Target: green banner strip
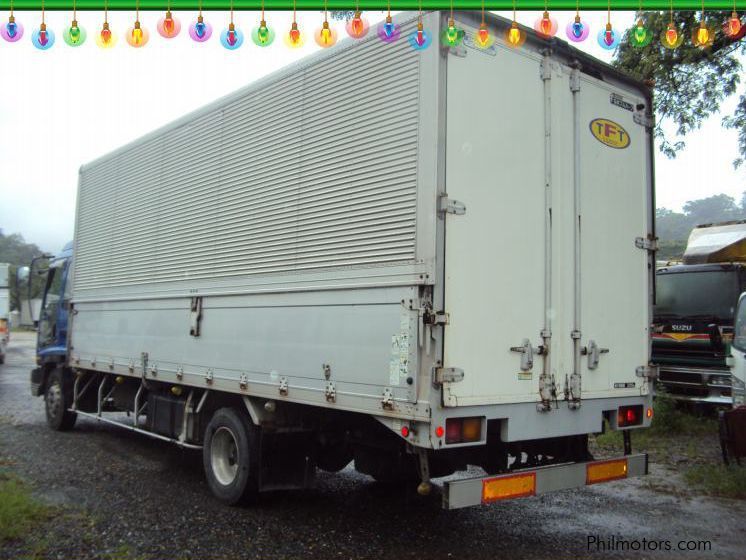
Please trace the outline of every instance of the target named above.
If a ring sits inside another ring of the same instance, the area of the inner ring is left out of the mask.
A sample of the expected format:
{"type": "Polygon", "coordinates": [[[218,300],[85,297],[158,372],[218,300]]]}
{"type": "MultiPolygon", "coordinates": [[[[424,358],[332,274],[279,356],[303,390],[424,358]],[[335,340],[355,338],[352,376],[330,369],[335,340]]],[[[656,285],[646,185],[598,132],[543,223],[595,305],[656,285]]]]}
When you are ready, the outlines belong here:
{"type": "MultiPolygon", "coordinates": [[[[171,9],[175,11],[196,11],[199,6],[198,0],[171,0],[171,9]]],[[[612,0],[611,5],[612,10],[637,11],[640,6],[640,0],[612,0]]],[[[544,0],[517,0],[517,8],[522,11],[543,11],[545,4],[544,0]]],[[[358,0],[359,10],[379,11],[387,8],[387,0],[358,0]]],[[[24,10],[41,11],[41,0],[13,0],[14,10],[20,11],[24,10]]],[[[265,0],[265,10],[277,10],[288,11],[293,9],[293,0],[265,0]]],[[[355,10],[356,0],[328,0],[327,5],[328,10],[355,10]]],[[[311,10],[320,11],[324,9],[324,0],[296,0],[297,10],[311,10]]],[[[422,0],[422,10],[437,10],[448,9],[452,6],[450,0],[422,0]]],[[[88,10],[103,11],[104,5],[103,0],[76,0],[77,10],[88,10]]],[[[135,0],[109,0],[108,5],[109,10],[135,11],[135,0]]],[[[418,0],[391,0],[391,10],[417,10],[420,6],[418,0]]],[[[677,10],[701,10],[702,5],[701,0],[674,0],[673,8],[677,10]]],[[[549,0],[550,11],[570,10],[574,11],[576,7],[576,0],[549,0]]],[[[202,5],[203,10],[230,10],[230,0],[203,0],[202,5]]],[[[733,10],[733,0],[705,0],[706,10],[733,10]]],[[[581,0],[580,5],[581,11],[607,10],[606,0],[581,0]]],[[[511,10],[513,6],[512,0],[485,0],[485,10],[511,10]]],[[[140,10],[153,10],[164,11],[168,0],[141,0],[139,4],[140,10]]],[[[234,0],[233,7],[237,10],[261,10],[261,0],[234,0]]],[[[72,0],[45,0],[45,10],[72,10],[72,0]]],[[[453,0],[454,9],[482,10],[481,0],[453,0]]],[[[668,0],[647,0],[642,3],[644,10],[669,10],[670,5],[668,0]]],[[[7,11],[10,6],[10,0],[0,0],[0,10],[7,11]]],[[[737,6],[741,11],[746,10],[746,3],[742,0],[738,0],[737,6]]]]}

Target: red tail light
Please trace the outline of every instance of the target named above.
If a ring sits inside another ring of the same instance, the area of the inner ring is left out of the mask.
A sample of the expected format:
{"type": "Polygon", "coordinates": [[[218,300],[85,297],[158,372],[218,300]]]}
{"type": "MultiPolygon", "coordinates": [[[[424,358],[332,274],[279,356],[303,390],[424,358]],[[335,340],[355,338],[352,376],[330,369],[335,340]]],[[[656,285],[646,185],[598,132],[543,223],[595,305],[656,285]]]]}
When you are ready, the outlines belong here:
{"type": "Polygon", "coordinates": [[[446,444],[477,442],[481,440],[482,421],[483,417],[468,417],[466,418],[450,418],[446,420],[446,428],[445,432],[446,440],[446,444]]]}
{"type": "Polygon", "coordinates": [[[455,418],[451,419],[446,419],[446,444],[460,443],[462,440],[462,418],[455,418]]]}
{"type": "Polygon", "coordinates": [[[643,405],[636,405],[634,406],[626,406],[618,408],[617,425],[619,427],[625,427],[637,425],[641,425],[643,420],[643,405]]]}

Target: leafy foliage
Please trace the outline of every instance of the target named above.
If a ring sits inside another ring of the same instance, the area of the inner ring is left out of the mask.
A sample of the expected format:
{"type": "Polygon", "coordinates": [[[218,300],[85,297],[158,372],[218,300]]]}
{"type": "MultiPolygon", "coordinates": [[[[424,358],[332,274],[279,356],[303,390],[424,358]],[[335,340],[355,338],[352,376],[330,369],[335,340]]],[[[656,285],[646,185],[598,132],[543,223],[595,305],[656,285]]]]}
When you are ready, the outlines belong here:
{"type": "MultiPolygon", "coordinates": [[[[27,297],[27,286],[21,286],[20,290],[16,283],[16,272],[18,267],[23,266],[28,266],[33,258],[42,254],[44,252],[36,245],[25,241],[22,235],[16,234],[4,235],[0,229],[0,262],[11,264],[9,272],[10,294],[11,307],[16,308],[20,308],[20,296],[27,297]]],[[[32,290],[31,297],[39,297],[43,290],[43,278],[37,275],[32,279],[32,290]]]]}
{"type": "MultiPolygon", "coordinates": [[[[714,11],[706,13],[706,24],[718,30],[711,48],[703,49],[695,46],[691,40],[691,32],[699,27],[701,14],[691,11],[655,12],[644,11],[639,14],[654,38],[647,46],[640,48],[633,46],[629,40],[635,28],[626,31],[612,64],[639,79],[654,86],[654,110],[656,117],[655,134],[660,143],[661,152],[672,158],[685,146],[684,137],[701,126],[706,118],[719,112],[723,101],[737,92],[742,66],[738,56],[746,53],[746,41],[730,39],[721,32],[722,25],[731,15],[731,11],[714,11]],[[664,47],[659,38],[673,19],[679,33],[685,34],[683,45],[673,50],[664,47]],[[675,134],[671,138],[665,134],[663,126],[667,121],[675,125],[675,134]]],[[[724,117],[723,123],[725,127],[739,130],[739,149],[741,156],[734,162],[736,166],[743,162],[746,152],[746,94],[743,94],[735,114],[724,117]]],[[[746,33],[745,24],[742,33],[746,33]]]]}

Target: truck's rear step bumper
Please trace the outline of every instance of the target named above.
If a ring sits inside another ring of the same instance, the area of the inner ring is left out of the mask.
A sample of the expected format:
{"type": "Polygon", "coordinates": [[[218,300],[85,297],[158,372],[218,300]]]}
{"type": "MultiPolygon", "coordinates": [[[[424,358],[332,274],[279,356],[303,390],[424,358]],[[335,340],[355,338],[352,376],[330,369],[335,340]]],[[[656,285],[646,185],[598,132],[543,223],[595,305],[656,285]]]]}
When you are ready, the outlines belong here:
{"type": "Polygon", "coordinates": [[[636,454],[605,460],[567,464],[515,471],[508,474],[450,481],[444,483],[443,496],[443,509],[455,509],[512,498],[532,496],[554,491],[580,487],[592,484],[648,474],[648,454],[636,454]]]}

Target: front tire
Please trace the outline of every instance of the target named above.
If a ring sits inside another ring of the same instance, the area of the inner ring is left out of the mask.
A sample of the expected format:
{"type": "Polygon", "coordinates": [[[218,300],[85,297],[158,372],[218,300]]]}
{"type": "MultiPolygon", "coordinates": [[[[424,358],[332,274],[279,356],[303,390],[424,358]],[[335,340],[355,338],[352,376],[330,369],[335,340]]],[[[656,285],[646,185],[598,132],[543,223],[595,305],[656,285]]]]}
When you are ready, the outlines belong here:
{"type": "Polygon", "coordinates": [[[206,429],[203,451],[203,464],[208,484],[213,494],[221,501],[229,505],[254,502],[258,496],[259,450],[259,437],[258,430],[251,422],[247,415],[243,414],[232,408],[222,408],[215,412],[206,429]]]}
{"type": "Polygon", "coordinates": [[[57,431],[67,431],[73,428],[77,418],[77,414],[68,410],[72,405],[73,395],[71,380],[61,368],[56,368],[51,373],[48,380],[44,397],[47,423],[53,429],[57,431]]]}

